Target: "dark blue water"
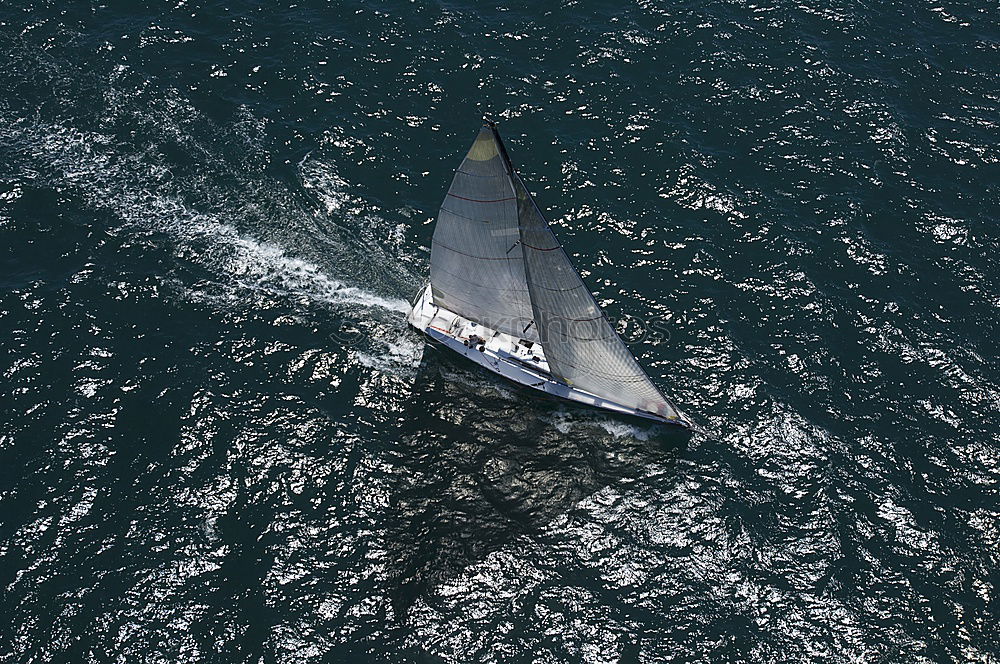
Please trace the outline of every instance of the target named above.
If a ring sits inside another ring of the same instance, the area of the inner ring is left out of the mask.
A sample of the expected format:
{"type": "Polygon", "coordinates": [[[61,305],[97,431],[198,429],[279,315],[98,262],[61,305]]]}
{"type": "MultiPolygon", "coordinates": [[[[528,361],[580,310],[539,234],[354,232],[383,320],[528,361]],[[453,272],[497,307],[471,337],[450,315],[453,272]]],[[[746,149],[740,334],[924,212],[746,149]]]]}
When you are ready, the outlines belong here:
{"type": "Polygon", "coordinates": [[[998,167],[1000,160],[1000,11],[988,2],[681,2],[442,3],[64,2],[28,0],[0,8],[0,662],[998,662],[1000,570],[998,167]],[[405,302],[426,278],[433,216],[484,111],[496,117],[516,163],[599,301],[635,340],[631,347],[656,380],[702,427],[691,436],[533,397],[431,347],[404,325],[405,302]],[[638,338],[639,321],[653,322],[668,334],[638,338]]]}

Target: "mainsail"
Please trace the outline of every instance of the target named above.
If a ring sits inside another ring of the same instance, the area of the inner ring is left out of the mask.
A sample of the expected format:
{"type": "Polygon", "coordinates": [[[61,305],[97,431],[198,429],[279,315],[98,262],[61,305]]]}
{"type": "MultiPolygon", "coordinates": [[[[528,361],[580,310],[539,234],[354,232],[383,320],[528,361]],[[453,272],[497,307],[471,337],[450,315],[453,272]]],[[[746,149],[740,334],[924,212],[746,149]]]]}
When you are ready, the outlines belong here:
{"type": "Polygon", "coordinates": [[[494,125],[484,126],[456,175],[439,216],[432,243],[431,284],[434,303],[467,318],[516,337],[540,342],[553,377],[568,385],[626,406],[673,419],[679,414],[648,377],[611,325],[579,276],[512,165],[494,125]]]}
{"type": "Polygon", "coordinates": [[[538,341],[537,331],[530,325],[533,317],[524,267],[524,257],[519,247],[518,208],[500,138],[492,128],[484,126],[456,172],[451,186],[441,207],[433,235],[431,261],[431,286],[435,304],[485,326],[517,337],[538,341]]]}

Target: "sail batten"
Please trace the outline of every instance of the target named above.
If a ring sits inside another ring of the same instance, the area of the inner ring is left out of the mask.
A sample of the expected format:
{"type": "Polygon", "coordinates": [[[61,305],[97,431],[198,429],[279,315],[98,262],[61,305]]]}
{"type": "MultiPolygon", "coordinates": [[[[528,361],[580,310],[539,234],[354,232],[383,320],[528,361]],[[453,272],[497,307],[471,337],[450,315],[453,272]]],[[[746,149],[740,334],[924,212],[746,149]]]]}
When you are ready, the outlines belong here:
{"type": "Polygon", "coordinates": [[[513,336],[541,343],[551,375],[567,385],[633,409],[672,419],[680,414],[653,383],[611,325],[541,213],[519,175],[514,170],[495,126],[484,126],[456,173],[440,212],[432,243],[431,288],[433,302],[470,320],[513,336]]]}

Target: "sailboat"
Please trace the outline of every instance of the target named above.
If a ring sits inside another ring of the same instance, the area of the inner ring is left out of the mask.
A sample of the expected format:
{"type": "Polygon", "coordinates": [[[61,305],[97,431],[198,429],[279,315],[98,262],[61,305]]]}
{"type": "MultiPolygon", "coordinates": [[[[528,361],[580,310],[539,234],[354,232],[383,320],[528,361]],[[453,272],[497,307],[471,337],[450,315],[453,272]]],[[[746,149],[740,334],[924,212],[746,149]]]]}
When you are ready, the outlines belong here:
{"type": "Polygon", "coordinates": [[[407,322],[437,342],[509,380],[554,396],[609,411],[664,423],[691,426],[688,420],[651,380],[609,322],[574,267],[512,165],[495,123],[485,120],[473,144],[459,166],[439,212],[432,239],[430,281],[415,297],[407,322]]]}

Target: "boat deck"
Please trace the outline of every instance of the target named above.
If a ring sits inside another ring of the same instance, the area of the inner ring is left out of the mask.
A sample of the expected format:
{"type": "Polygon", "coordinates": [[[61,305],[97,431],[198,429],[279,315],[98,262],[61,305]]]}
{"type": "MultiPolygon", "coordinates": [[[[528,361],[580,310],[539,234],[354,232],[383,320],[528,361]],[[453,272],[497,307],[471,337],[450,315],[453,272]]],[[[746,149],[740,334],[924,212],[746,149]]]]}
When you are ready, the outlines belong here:
{"type": "Polygon", "coordinates": [[[476,323],[434,304],[431,295],[431,288],[429,284],[415,301],[407,320],[412,326],[480,365],[513,381],[552,395],[611,411],[665,423],[686,425],[682,418],[668,418],[627,407],[563,383],[551,375],[541,344],[523,340],[476,323]]]}

